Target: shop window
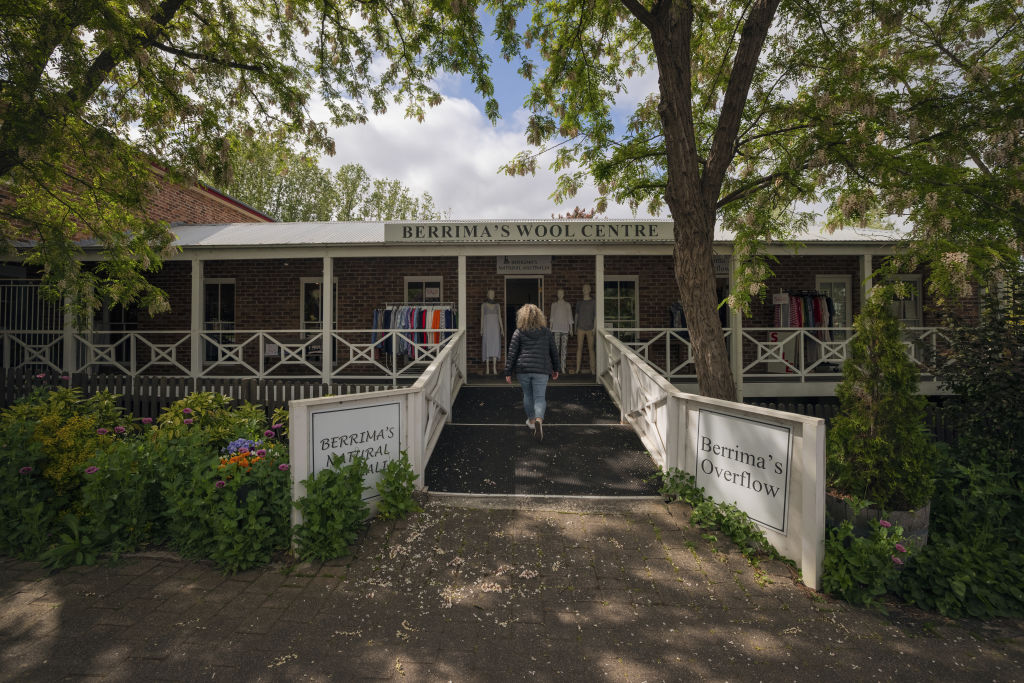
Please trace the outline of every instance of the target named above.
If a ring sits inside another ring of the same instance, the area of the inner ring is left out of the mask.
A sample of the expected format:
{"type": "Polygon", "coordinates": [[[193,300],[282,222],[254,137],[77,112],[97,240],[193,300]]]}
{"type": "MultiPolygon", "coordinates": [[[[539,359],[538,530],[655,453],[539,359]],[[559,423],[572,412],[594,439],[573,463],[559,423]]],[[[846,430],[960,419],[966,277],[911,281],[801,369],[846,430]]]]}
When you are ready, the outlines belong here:
{"type": "Polygon", "coordinates": [[[438,303],[442,302],[442,277],[435,277],[409,276],[405,278],[405,297],[404,301],[410,303],[438,303]]]}
{"type": "Polygon", "coordinates": [[[852,275],[817,275],[815,289],[831,299],[835,310],[832,326],[837,327],[850,327],[852,323],[852,275]]]}
{"type": "Polygon", "coordinates": [[[920,274],[898,274],[890,277],[891,280],[900,284],[890,306],[894,315],[908,328],[923,326],[922,307],[922,279],[920,274]]]}
{"type": "Polygon", "coordinates": [[[205,342],[205,361],[210,362],[215,362],[221,359],[221,349],[216,345],[234,343],[234,334],[223,334],[219,332],[235,329],[235,280],[205,279],[204,284],[203,318],[204,324],[203,329],[214,342],[209,341],[205,342]]]}
{"type": "MultiPolygon", "coordinates": [[[[323,307],[322,302],[322,278],[302,278],[300,282],[301,289],[300,306],[301,329],[321,330],[322,326],[323,307]]],[[[338,290],[338,278],[333,278],[333,290],[336,294],[338,290]]]]}
{"type": "Polygon", "coordinates": [[[127,306],[105,302],[103,307],[96,312],[93,323],[94,338],[98,343],[106,345],[115,344],[113,359],[120,363],[130,363],[131,351],[131,342],[126,333],[138,330],[139,308],[131,303],[127,306]]]}
{"type": "MultiPolygon", "coordinates": [[[[604,324],[606,329],[637,328],[638,324],[637,314],[638,308],[638,293],[637,276],[606,276],[604,283],[604,324]]],[[[635,338],[635,333],[628,336],[635,338]]]]}

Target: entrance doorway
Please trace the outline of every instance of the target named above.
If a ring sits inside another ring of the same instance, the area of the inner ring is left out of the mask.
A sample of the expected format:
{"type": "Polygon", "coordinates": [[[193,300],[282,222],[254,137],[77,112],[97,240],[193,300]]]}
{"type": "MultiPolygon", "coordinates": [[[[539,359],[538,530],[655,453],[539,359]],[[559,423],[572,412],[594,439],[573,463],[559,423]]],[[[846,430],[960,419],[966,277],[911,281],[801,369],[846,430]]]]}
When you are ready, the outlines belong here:
{"type": "Polygon", "coordinates": [[[533,276],[526,277],[508,277],[505,282],[506,322],[507,338],[511,338],[512,333],[516,328],[515,317],[519,308],[528,302],[541,307],[543,294],[543,277],[533,276]]]}

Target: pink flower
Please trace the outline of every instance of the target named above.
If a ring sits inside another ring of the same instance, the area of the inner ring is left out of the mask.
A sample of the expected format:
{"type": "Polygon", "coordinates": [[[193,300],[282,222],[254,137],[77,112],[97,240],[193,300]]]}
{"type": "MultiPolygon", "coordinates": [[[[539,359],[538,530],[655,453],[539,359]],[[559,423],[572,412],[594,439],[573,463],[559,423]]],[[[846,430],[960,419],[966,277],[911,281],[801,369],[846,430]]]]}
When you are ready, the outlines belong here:
{"type": "Polygon", "coordinates": [[[265,430],[264,435],[266,437],[271,437],[275,436],[275,432],[272,430],[267,429],[269,430],[265,430]]]}
{"type": "Polygon", "coordinates": [[[892,526],[891,523],[884,519],[879,521],[879,525],[885,528],[889,528],[892,526]]]}
{"type": "Polygon", "coordinates": [[[104,428],[98,428],[96,431],[97,434],[103,436],[101,435],[105,435],[110,432],[109,431],[108,429],[104,428]]]}
{"type": "Polygon", "coordinates": [[[185,418],[183,421],[185,425],[189,425],[193,424],[194,420],[191,418],[185,418]]]}
{"type": "Polygon", "coordinates": [[[31,474],[29,473],[33,472],[34,468],[30,466],[25,466],[19,469],[19,474],[24,475],[31,474]]]}
{"type": "Polygon", "coordinates": [[[226,482],[222,480],[218,480],[215,485],[216,488],[221,489],[219,488],[223,488],[226,486],[226,482]]]}
{"type": "Polygon", "coordinates": [[[907,550],[902,544],[898,543],[897,542],[894,546],[894,547],[898,552],[905,553],[907,552],[907,550]]]}
{"type": "Polygon", "coordinates": [[[86,475],[90,475],[98,471],[100,469],[99,468],[95,466],[91,466],[87,468],[86,468],[84,472],[86,475]]]}
{"type": "Polygon", "coordinates": [[[277,429],[281,429],[283,427],[283,423],[276,423],[272,425],[272,429],[277,430],[277,429]]]}
{"type": "Polygon", "coordinates": [[[261,448],[256,451],[256,455],[261,456],[261,457],[266,455],[266,450],[261,448]]]}
{"type": "Polygon", "coordinates": [[[894,555],[891,558],[894,564],[898,566],[901,566],[905,563],[900,558],[894,555]]]}
{"type": "Polygon", "coordinates": [[[66,381],[70,380],[70,376],[66,375],[61,375],[60,378],[62,381],[66,381]]]}
{"type": "Polygon", "coordinates": [[[146,425],[154,423],[153,422],[153,418],[149,417],[142,417],[141,420],[142,424],[146,424],[146,425]]]}
{"type": "Polygon", "coordinates": [[[185,407],[182,412],[187,415],[190,414],[192,414],[193,410],[191,408],[185,407]]]}
{"type": "Polygon", "coordinates": [[[126,430],[124,426],[117,425],[114,429],[115,433],[120,434],[124,434],[126,430]]]}
{"type": "Polygon", "coordinates": [[[40,373],[35,375],[35,378],[40,379],[44,379],[46,375],[44,374],[46,373],[40,373]]]}
{"type": "Polygon", "coordinates": [[[286,471],[290,468],[289,464],[285,463],[281,463],[280,465],[279,463],[278,469],[281,471],[286,471]]]}

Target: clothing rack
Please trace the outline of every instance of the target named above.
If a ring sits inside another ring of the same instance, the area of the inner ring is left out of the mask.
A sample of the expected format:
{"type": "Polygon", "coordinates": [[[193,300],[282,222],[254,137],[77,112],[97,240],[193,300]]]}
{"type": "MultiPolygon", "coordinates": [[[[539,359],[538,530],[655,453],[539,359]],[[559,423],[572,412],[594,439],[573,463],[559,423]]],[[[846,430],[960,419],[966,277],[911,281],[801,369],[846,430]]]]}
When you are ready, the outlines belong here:
{"type": "Polygon", "coordinates": [[[453,302],[406,302],[386,302],[381,306],[374,308],[373,315],[371,341],[375,344],[374,353],[382,353],[389,356],[395,353],[413,359],[417,356],[417,344],[437,343],[451,336],[457,325],[453,302]],[[410,340],[390,335],[378,342],[378,333],[391,332],[396,331],[409,331],[410,340]],[[411,322],[408,316],[416,316],[417,322],[411,322]]]}

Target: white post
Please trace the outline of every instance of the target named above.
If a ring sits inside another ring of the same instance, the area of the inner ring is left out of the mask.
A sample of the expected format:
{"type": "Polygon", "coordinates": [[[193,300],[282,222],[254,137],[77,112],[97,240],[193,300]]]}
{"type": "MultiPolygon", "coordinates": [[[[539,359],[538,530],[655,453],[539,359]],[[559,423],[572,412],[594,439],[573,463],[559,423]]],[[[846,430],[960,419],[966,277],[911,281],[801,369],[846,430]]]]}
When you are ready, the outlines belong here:
{"type": "MultiPolygon", "coordinates": [[[[743,347],[742,314],[738,307],[730,305],[729,310],[730,315],[731,341],[729,345],[730,357],[730,363],[736,390],[736,400],[741,403],[743,399],[743,347]]],[[[737,275],[736,271],[737,263],[734,253],[729,256],[730,265],[729,274],[729,288],[730,294],[735,294],[737,275]]]]}
{"type": "Polygon", "coordinates": [[[605,345],[597,338],[601,331],[605,329],[604,312],[604,293],[605,289],[604,284],[605,277],[604,254],[596,254],[595,259],[595,281],[594,285],[595,293],[595,348],[597,356],[595,366],[595,379],[599,380],[607,368],[607,350],[605,345]]]}
{"type": "Polygon", "coordinates": [[[801,480],[802,514],[800,535],[802,542],[800,567],[803,573],[804,584],[816,590],[821,590],[821,576],[824,558],[825,518],[825,423],[821,421],[815,425],[803,424],[801,441],[802,451],[799,455],[801,480]]]}
{"type": "Polygon", "coordinates": [[[335,325],[335,296],[333,282],[333,256],[323,256],[323,276],[321,292],[322,311],[321,315],[322,325],[322,341],[321,345],[322,361],[322,382],[328,385],[331,381],[333,370],[333,332],[335,325]]]}
{"type": "MultiPolygon", "coordinates": [[[[468,318],[467,293],[467,258],[464,254],[457,257],[458,263],[458,288],[457,329],[464,332],[467,328],[468,318]]],[[[459,357],[453,360],[458,364],[461,375],[464,379],[467,375],[467,353],[468,345],[463,343],[459,357]]]]}
{"type": "Polygon", "coordinates": [[[191,297],[190,336],[191,354],[190,373],[193,379],[197,380],[202,371],[202,355],[201,333],[203,321],[203,301],[204,291],[203,287],[204,263],[198,256],[193,256],[191,263],[192,267],[191,276],[191,297]]]}
{"type": "Polygon", "coordinates": [[[863,254],[861,257],[861,283],[862,289],[861,308],[862,310],[869,296],[873,285],[872,279],[873,266],[871,254],[863,254]]]}
{"type": "Polygon", "coordinates": [[[73,320],[70,314],[70,309],[72,302],[71,297],[65,297],[64,301],[63,320],[63,357],[62,364],[64,373],[70,375],[75,372],[75,356],[74,333],[73,320]]]}

